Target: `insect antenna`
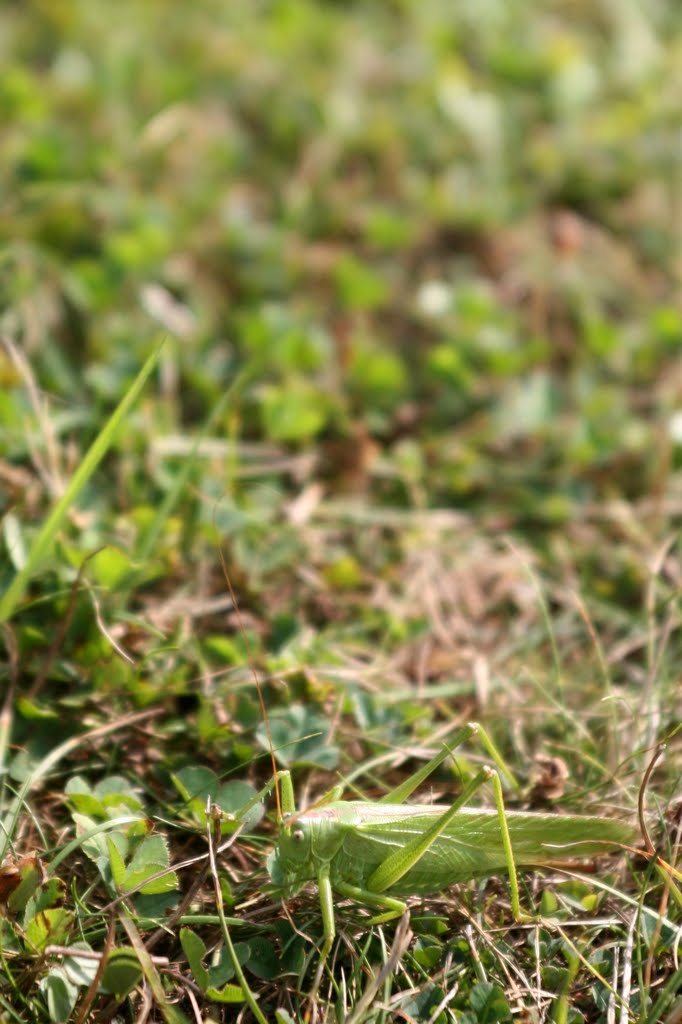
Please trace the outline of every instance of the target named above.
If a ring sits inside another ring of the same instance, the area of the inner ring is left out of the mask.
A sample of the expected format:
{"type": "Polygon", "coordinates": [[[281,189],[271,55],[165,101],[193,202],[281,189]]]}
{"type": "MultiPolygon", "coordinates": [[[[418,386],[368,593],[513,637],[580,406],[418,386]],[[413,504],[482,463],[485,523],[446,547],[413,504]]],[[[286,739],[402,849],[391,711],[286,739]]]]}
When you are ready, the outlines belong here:
{"type": "Polygon", "coordinates": [[[282,822],[283,816],[277,768],[270,725],[259,676],[255,666],[255,657],[245,628],[237,598],[228,572],[224,554],[221,547],[219,547],[221,565],[236,615],[238,626],[243,638],[250,670],[255,684],[267,738],[273,775],[278,824],[282,822]]]}
{"type": "Polygon", "coordinates": [[[665,751],[665,743],[660,743],[656,747],[644,774],[639,790],[638,799],[638,813],[640,829],[644,840],[647,855],[652,856],[656,856],[656,849],[651,839],[645,817],[645,798],[647,786],[653,772],[656,764],[665,751]]]}
{"type": "Polygon", "coordinates": [[[657,762],[666,750],[666,743],[659,743],[655,748],[641,783],[638,796],[638,809],[639,823],[645,846],[645,851],[638,850],[634,852],[643,853],[668,875],[668,882],[676,902],[682,907],[682,895],[674,884],[673,878],[682,881],[682,873],[673,864],[669,864],[658,852],[650,836],[645,817],[645,795],[648,784],[657,762]]]}

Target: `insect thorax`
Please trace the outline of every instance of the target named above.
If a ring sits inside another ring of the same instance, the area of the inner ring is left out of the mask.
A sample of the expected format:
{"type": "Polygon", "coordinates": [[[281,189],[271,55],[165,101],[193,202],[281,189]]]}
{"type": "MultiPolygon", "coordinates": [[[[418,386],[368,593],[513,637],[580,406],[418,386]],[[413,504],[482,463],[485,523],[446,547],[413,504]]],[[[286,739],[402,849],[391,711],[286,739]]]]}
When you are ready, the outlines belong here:
{"type": "Polygon", "coordinates": [[[319,810],[308,814],[292,815],[284,820],[276,846],[268,862],[268,870],[274,883],[288,890],[295,890],[307,882],[316,880],[322,867],[333,859],[343,841],[343,835],[335,815],[319,810]]]}

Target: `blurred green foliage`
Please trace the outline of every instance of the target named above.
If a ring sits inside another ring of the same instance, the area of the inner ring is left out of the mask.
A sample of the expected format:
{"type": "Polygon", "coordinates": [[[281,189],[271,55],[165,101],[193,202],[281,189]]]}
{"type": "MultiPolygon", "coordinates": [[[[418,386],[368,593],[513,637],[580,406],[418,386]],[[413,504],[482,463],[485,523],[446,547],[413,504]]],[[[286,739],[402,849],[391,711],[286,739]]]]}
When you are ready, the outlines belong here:
{"type": "MultiPolygon", "coordinates": [[[[151,429],[190,429],[242,369],[248,375],[215,431],[298,445],[352,437],[361,421],[392,461],[395,436],[408,430],[431,447],[422,485],[435,503],[467,503],[474,497],[509,507],[528,485],[527,505],[647,491],[660,473],[666,416],[673,412],[678,392],[662,385],[682,346],[680,259],[679,62],[682,22],[677,3],[527,4],[491,1],[479,6],[441,1],[343,5],[313,2],[225,3],[201,0],[189,12],[157,1],[124,0],[114,7],[84,3],[5,5],[0,16],[5,121],[0,176],[4,199],[2,297],[4,329],[26,346],[37,378],[64,408],[60,434],[94,425],[163,329],[179,336],[167,363],[166,400],[151,429]]],[[[0,410],[7,453],[25,455],[19,394],[9,387],[0,410]]]]}
{"type": "MultiPolygon", "coordinates": [[[[59,743],[97,718],[163,712],[67,765],[32,819],[46,847],[63,841],[68,800],[83,820],[100,804],[156,817],[168,834],[120,849],[102,832],[83,847],[107,882],[114,862],[121,880],[175,864],[205,825],[206,794],[233,809],[269,777],[268,744],[249,663],[263,675],[277,759],[304,780],[368,766],[363,786],[390,789],[397,751],[421,752],[461,716],[485,715],[527,780],[529,752],[544,744],[571,761],[572,799],[620,784],[636,793],[650,748],[679,729],[679,529],[682,458],[682,74],[682,7],[677,0],[548,0],[537,5],[514,0],[197,0],[189,6],[157,0],[29,0],[0,4],[0,515],[0,589],[25,565],[41,524],[150,352],[167,336],[157,371],[59,530],[3,643],[0,687],[16,686],[11,733],[0,731],[0,804],[59,743]],[[242,618],[233,609],[218,551],[235,587],[242,618]]],[[[514,963],[521,947],[474,944],[426,913],[408,957],[404,1013],[430,1020],[447,988],[429,978],[446,961],[460,1019],[502,1021],[527,1008],[509,996],[495,950],[514,963]]],[[[68,884],[41,897],[48,917],[32,925],[34,949],[72,940],[76,917],[88,951],[101,948],[99,880],[76,862],[68,884]]],[[[237,951],[255,978],[304,972],[310,947],[295,924],[280,919],[249,925],[237,951]]],[[[92,961],[73,954],[25,998],[21,1019],[65,1020],[92,981],[92,961]]],[[[217,936],[202,919],[181,940],[198,986],[211,1000],[229,974],[224,959],[207,964],[217,936]]],[[[227,906],[238,901],[264,867],[262,838],[236,844],[239,881],[221,876],[227,906]]],[[[554,934],[543,949],[543,982],[565,996],[580,966],[554,934]]],[[[104,986],[121,999],[140,979],[125,933],[104,986]]],[[[32,967],[22,933],[0,918],[15,993],[32,967]]],[[[376,935],[349,964],[349,1001],[365,991],[364,966],[387,953],[376,935]]],[[[556,1019],[607,1019],[598,982],[588,1006],[587,979],[580,1004],[556,1004],[556,1019]]],[[[169,894],[148,892],[135,902],[145,937],[172,907],[169,894]]],[[[566,920],[595,897],[591,883],[584,894],[542,897],[549,916],[566,920]]],[[[663,794],[679,787],[679,759],[672,741],[652,784],[663,794]]],[[[672,929],[661,933],[655,991],[672,968],[672,929]]],[[[648,964],[649,917],[635,934],[634,962],[648,964]]],[[[541,976],[530,949],[526,977],[541,976]]],[[[317,908],[305,932],[320,933],[317,908]]]]}

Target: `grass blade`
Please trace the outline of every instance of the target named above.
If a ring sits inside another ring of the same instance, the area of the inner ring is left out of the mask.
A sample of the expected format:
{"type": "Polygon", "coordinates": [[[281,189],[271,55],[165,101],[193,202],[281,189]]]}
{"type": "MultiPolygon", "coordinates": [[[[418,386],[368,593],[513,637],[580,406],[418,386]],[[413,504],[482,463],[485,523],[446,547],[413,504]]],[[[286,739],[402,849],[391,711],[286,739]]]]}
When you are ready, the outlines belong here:
{"type": "Polygon", "coordinates": [[[119,427],[139,396],[146,382],[156,365],[165,342],[164,339],[148,358],[123,398],[91,445],[63,494],[50,513],[32,545],[25,563],[15,576],[6,591],[0,598],[0,624],[11,618],[21,600],[35,568],[49,550],[60,527],[69,509],[111,445],[119,427]]]}

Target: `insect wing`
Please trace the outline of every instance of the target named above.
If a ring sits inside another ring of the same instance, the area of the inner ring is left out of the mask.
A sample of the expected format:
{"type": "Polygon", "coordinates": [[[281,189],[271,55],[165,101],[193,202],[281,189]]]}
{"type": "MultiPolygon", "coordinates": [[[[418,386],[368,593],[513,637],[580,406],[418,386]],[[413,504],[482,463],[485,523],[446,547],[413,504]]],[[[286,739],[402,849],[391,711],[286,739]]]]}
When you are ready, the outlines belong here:
{"type": "MultiPolygon", "coordinates": [[[[391,886],[389,891],[397,895],[426,894],[436,892],[449,885],[479,875],[491,874],[503,869],[506,862],[496,815],[485,812],[458,814],[444,833],[440,835],[398,882],[391,886]]],[[[353,873],[357,885],[364,885],[371,874],[386,858],[429,829],[446,808],[441,806],[419,807],[404,805],[367,805],[362,820],[346,828],[342,848],[337,856],[335,866],[340,872],[353,873]]]]}
{"type": "MultiPolygon", "coordinates": [[[[507,864],[497,812],[491,809],[463,808],[413,866],[389,890],[396,895],[425,894],[436,892],[451,884],[504,871],[507,864]]],[[[360,805],[353,803],[354,810],[345,823],[342,815],[339,823],[344,829],[343,844],[335,859],[333,874],[362,886],[374,871],[386,858],[429,829],[446,808],[442,806],[421,807],[412,805],[360,805]]],[[[618,821],[594,817],[520,812],[508,812],[507,821],[516,863],[521,866],[537,866],[558,860],[599,855],[632,841],[633,828],[618,821]]]]}

